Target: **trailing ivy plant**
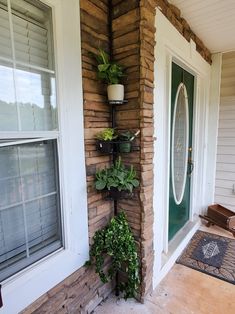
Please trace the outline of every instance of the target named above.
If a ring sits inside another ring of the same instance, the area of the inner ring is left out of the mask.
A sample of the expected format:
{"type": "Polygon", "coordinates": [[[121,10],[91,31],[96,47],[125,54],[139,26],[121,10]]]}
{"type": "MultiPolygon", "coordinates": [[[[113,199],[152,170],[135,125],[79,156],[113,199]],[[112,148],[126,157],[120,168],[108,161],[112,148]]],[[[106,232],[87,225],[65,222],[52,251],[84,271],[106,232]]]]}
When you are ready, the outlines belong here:
{"type": "Polygon", "coordinates": [[[139,272],[139,261],[134,238],[129,226],[124,212],[120,212],[117,216],[115,216],[105,228],[96,232],[94,236],[94,241],[90,251],[90,260],[86,264],[87,266],[91,265],[95,265],[95,270],[99,275],[102,282],[105,283],[112,279],[116,274],[119,271],[126,273],[127,277],[125,282],[119,282],[118,287],[124,294],[124,298],[134,297],[136,294],[140,283],[139,272]],[[111,256],[111,264],[106,274],[104,271],[104,261],[106,256],[111,256]]]}
{"type": "Polygon", "coordinates": [[[110,190],[111,188],[115,188],[119,191],[126,191],[132,193],[133,189],[139,186],[139,182],[137,179],[136,172],[133,167],[134,166],[128,167],[126,167],[122,162],[121,158],[119,157],[111,167],[96,171],[96,175],[95,186],[97,190],[105,190],[103,189],[110,190]]]}

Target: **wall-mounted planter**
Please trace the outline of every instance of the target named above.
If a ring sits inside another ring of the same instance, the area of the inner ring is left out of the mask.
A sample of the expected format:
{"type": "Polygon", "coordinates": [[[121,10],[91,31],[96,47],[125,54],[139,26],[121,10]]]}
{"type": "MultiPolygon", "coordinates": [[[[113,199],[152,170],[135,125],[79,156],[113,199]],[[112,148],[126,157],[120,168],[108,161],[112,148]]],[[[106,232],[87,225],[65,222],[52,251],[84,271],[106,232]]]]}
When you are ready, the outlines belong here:
{"type": "Polygon", "coordinates": [[[110,101],[123,101],[124,99],[124,85],[120,84],[110,84],[112,85],[108,85],[107,90],[107,94],[109,102],[110,101]]]}
{"type": "Polygon", "coordinates": [[[97,140],[96,144],[97,150],[101,152],[101,153],[108,154],[112,154],[114,151],[114,142],[112,141],[97,140]]]}
{"type": "Polygon", "coordinates": [[[132,142],[130,141],[119,141],[118,144],[118,151],[121,153],[130,153],[132,148],[132,142]]]}
{"type": "Polygon", "coordinates": [[[132,193],[125,191],[119,191],[119,190],[115,188],[111,188],[109,191],[109,197],[114,200],[127,199],[131,198],[132,194],[132,193]]]}
{"type": "Polygon", "coordinates": [[[120,157],[108,168],[104,168],[96,171],[95,178],[95,188],[99,191],[109,191],[110,198],[116,199],[123,198],[124,194],[126,196],[132,194],[133,190],[139,186],[139,181],[137,178],[136,172],[133,166],[125,166],[122,162],[120,157]]]}
{"type": "Polygon", "coordinates": [[[96,145],[97,150],[102,153],[106,154],[119,153],[130,153],[132,149],[132,142],[128,141],[109,141],[97,140],[96,145]]]}

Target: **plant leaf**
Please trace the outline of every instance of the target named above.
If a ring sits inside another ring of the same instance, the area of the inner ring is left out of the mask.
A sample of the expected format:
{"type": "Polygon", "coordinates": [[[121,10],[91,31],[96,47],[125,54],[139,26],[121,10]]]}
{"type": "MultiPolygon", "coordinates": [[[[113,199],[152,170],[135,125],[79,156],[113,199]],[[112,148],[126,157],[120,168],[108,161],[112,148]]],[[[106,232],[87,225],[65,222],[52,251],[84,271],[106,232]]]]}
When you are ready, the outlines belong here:
{"type": "Polygon", "coordinates": [[[133,179],[132,181],[132,185],[135,187],[138,187],[139,185],[139,181],[137,179],[133,179]]]}
{"type": "Polygon", "coordinates": [[[99,181],[101,180],[95,182],[95,186],[97,190],[103,190],[106,186],[106,182],[104,181],[99,181]]]}
{"type": "Polygon", "coordinates": [[[99,66],[98,64],[98,69],[100,72],[104,72],[107,71],[110,65],[108,64],[100,64],[99,66]]]}

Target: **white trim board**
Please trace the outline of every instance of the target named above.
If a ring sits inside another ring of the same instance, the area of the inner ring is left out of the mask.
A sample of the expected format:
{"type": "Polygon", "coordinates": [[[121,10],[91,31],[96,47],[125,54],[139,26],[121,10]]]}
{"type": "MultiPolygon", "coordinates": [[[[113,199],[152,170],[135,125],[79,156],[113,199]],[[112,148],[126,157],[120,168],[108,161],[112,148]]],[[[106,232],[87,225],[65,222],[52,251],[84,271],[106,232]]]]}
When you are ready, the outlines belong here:
{"type": "MultiPolygon", "coordinates": [[[[155,254],[154,265],[153,288],[157,285],[174,263],[176,259],[200,224],[198,218],[198,214],[202,212],[209,201],[207,196],[207,171],[213,172],[213,166],[216,156],[211,156],[210,165],[207,164],[207,145],[216,135],[210,133],[208,139],[208,122],[210,90],[211,67],[201,56],[196,50],[196,44],[192,41],[188,42],[174,27],[157,8],[155,24],[156,28],[155,66],[154,70],[155,74],[154,107],[154,120],[157,122],[154,129],[156,139],[154,149],[155,153],[154,158],[154,194],[153,198],[154,210],[154,246],[155,254]],[[168,207],[169,189],[168,185],[170,156],[169,148],[170,144],[170,112],[171,82],[171,65],[173,61],[195,76],[194,106],[193,147],[194,172],[191,181],[191,197],[190,216],[189,221],[186,225],[174,238],[169,245],[168,240],[168,207]]],[[[212,196],[210,202],[214,201],[212,196]]]]}
{"type": "Polygon", "coordinates": [[[59,142],[60,159],[59,158],[62,204],[63,209],[62,218],[63,222],[65,249],[60,249],[30,266],[6,280],[2,284],[2,293],[4,306],[0,310],[0,314],[15,314],[19,312],[67,277],[84,265],[84,263],[89,257],[87,202],[85,162],[84,140],[83,117],[82,76],[81,61],[79,1],[74,0],[70,0],[68,5],[67,1],[59,0],[43,0],[41,1],[52,7],[53,14],[54,39],[56,59],[58,116],[61,135],[59,142]]]}

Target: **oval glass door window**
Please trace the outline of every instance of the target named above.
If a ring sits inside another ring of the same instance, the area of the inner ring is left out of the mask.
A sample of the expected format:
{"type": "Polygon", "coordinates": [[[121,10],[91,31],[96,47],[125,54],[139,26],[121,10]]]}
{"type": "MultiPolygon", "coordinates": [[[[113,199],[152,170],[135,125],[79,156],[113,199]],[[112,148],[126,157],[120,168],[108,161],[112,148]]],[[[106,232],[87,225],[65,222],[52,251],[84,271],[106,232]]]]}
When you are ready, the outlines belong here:
{"type": "Polygon", "coordinates": [[[171,163],[172,185],[174,198],[177,205],[181,204],[184,194],[185,187],[187,176],[188,154],[189,125],[188,99],[186,87],[183,83],[180,83],[176,95],[173,117],[172,130],[172,138],[171,159],[171,163]]]}

